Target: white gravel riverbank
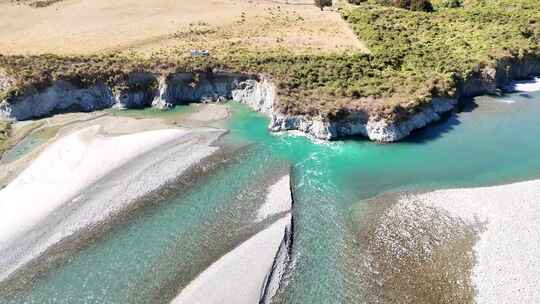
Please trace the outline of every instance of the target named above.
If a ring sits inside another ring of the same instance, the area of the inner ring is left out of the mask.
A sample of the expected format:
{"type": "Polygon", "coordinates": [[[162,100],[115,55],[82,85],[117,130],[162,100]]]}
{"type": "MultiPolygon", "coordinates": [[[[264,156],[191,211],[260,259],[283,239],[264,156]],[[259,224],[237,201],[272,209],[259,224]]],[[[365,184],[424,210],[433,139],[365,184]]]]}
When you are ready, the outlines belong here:
{"type": "Polygon", "coordinates": [[[272,269],[274,260],[282,242],[286,229],[290,229],[291,215],[289,214],[274,223],[264,230],[258,233],[218,260],[191,282],[170,304],[198,303],[213,304],[229,303],[242,304],[259,303],[267,276],[272,269]]]}
{"type": "Polygon", "coordinates": [[[404,196],[400,199],[400,204],[409,204],[413,202],[424,204],[445,210],[451,215],[471,223],[481,222],[485,228],[480,234],[479,239],[474,246],[474,251],[476,258],[471,280],[476,290],[475,300],[477,304],[500,303],[536,303],[540,297],[540,239],[540,180],[532,181],[492,187],[462,189],[440,190],[416,195],[404,196]]]}
{"type": "Polygon", "coordinates": [[[277,183],[273,185],[268,189],[268,193],[266,197],[265,202],[260,208],[257,213],[256,222],[260,222],[269,217],[284,212],[290,211],[292,208],[292,197],[290,189],[290,175],[286,175],[280,179],[277,183]]]}
{"type": "Polygon", "coordinates": [[[273,185],[269,187],[265,202],[258,211],[256,222],[258,222],[279,214],[286,213],[283,217],[274,222],[268,227],[223,256],[204,271],[187,286],[180,293],[171,303],[175,304],[186,303],[205,303],[209,304],[228,303],[244,304],[255,303],[260,303],[263,296],[267,301],[276,293],[277,284],[282,278],[284,264],[287,258],[287,248],[281,246],[289,246],[291,241],[292,217],[292,195],[290,185],[290,175],[286,174],[273,185]]]}
{"type": "Polygon", "coordinates": [[[114,137],[106,137],[99,134],[99,126],[95,126],[74,133],[59,140],[40,155],[29,167],[4,189],[0,193],[0,248],[10,240],[26,232],[34,225],[46,217],[49,213],[74,197],[86,187],[95,182],[111,171],[121,166],[137,156],[167,142],[178,138],[186,134],[186,130],[164,130],[114,137]]]}
{"type": "Polygon", "coordinates": [[[0,192],[0,281],[30,261],[40,256],[46,249],[70,236],[90,228],[123,210],[140,197],[158,189],[165,184],[173,180],[192,166],[219,149],[211,144],[225,131],[212,129],[165,129],[118,136],[107,136],[101,133],[99,125],[80,130],[61,138],[50,146],[24,171],[12,182],[0,192]]]}

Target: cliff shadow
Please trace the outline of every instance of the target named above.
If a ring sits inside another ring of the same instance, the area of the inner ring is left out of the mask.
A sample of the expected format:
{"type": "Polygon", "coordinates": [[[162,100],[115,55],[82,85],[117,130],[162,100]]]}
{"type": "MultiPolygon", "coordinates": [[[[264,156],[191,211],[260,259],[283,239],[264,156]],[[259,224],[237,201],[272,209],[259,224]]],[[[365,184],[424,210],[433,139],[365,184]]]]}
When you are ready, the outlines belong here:
{"type": "Polygon", "coordinates": [[[459,101],[458,107],[457,111],[452,111],[441,115],[441,119],[420,129],[414,131],[402,142],[416,144],[424,144],[431,141],[436,140],[442,137],[446,134],[454,130],[457,126],[461,124],[459,113],[466,113],[471,112],[479,106],[474,100],[474,98],[467,98],[459,101]]]}
{"type": "Polygon", "coordinates": [[[452,112],[441,115],[441,120],[428,125],[420,129],[414,131],[407,137],[402,141],[406,143],[419,144],[424,144],[442,137],[447,133],[453,131],[455,127],[461,123],[457,114],[457,113],[452,112]]]}
{"type": "Polygon", "coordinates": [[[534,98],[531,94],[527,93],[521,93],[517,95],[519,96],[526,99],[534,99],[534,98]]]}

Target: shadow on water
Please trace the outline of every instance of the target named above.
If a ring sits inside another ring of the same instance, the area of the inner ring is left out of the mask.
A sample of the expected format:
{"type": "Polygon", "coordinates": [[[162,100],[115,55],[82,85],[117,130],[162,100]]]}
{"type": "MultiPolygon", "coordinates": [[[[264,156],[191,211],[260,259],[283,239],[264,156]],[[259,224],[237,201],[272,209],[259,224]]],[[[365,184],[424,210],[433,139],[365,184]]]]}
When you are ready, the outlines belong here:
{"type": "MultiPolygon", "coordinates": [[[[419,144],[424,144],[428,142],[436,140],[442,137],[446,134],[453,131],[457,126],[461,124],[461,121],[458,113],[454,112],[449,112],[441,115],[441,120],[437,122],[430,124],[423,128],[412,132],[412,134],[403,141],[404,143],[419,144]]],[[[461,99],[459,105],[459,113],[469,113],[478,108],[478,105],[473,98],[461,99]]]]}
{"type": "Polygon", "coordinates": [[[459,101],[459,111],[465,113],[469,113],[473,111],[479,107],[478,102],[477,104],[474,98],[465,98],[459,101]]]}
{"type": "Polygon", "coordinates": [[[429,125],[414,132],[402,142],[406,143],[419,144],[423,144],[437,139],[452,131],[461,123],[458,116],[454,113],[447,113],[442,116],[440,121],[429,125]]]}

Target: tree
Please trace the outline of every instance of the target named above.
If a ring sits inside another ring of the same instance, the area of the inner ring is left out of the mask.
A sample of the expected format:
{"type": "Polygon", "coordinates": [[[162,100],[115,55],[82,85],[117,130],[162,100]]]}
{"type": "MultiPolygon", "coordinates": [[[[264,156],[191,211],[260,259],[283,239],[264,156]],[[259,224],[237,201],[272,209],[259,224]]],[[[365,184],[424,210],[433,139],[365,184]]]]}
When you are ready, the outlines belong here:
{"type": "Polygon", "coordinates": [[[321,9],[321,12],[324,8],[325,7],[331,7],[332,5],[332,0],[314,0],[314,4],[321,9]]]}

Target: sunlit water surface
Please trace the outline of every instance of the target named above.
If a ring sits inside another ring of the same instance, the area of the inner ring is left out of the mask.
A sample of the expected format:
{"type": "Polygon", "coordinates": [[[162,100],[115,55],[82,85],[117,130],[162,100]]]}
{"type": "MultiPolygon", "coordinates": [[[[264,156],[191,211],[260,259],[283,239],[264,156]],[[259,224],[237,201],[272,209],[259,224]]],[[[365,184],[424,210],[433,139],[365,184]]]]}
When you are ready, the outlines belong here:
{"type": "Polygon", "coordinates": [[[238,152],[232,161],[198,184],[147,210],[127,224],[114,230],[76,255],[66,264],[49,272],[35,283],[31,289],[22,290],[16,298],[4,299],[2,303],[165,303],[192,278],[220,256],[263,227],[252,224],[255,211],[261,203],[260,195],[272,180],[282,173],[287,164],[292,164],[295,195],[295,239],[293,253],[293,270],[287,274],[287,284],[279,292],[276,302],[289,303],[351,303],[358,299],[358,277],[362,275],[355,268],[355,248],[350,225],[351,210],[364,199],[387,191],[491,185],[536,178],[540,176],[540,141],[537,136],[540,132],[540,93],[510,94],[499,98],[486,97],[478,98],[461,113],[452,115],[445,121],[415,134],[405,142],[383,145],[359,139],[326,143],[316,142],[300,136],[272,135],[267,130],[268,119],[237,104],[231,105],[234,113],[228,127],[231,131],[225,140],[231,144],[255,144],[238,152]]]}

